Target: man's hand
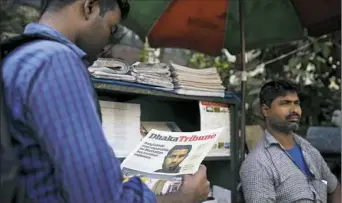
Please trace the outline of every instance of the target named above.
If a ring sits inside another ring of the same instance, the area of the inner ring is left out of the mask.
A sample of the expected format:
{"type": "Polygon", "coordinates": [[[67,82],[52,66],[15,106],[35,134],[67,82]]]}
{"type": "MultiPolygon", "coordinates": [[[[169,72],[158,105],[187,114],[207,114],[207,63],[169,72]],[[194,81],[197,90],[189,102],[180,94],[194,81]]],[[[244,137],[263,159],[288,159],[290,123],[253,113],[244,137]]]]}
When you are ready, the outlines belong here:
{"type": "Polygon", "coordinates": [[[210,191],[210,183],[207,179],[206,171],[207,171],[206,167],[203,165],[201,165],[198,171],[193,175],[185,175],[183,181],[182,188],[181,186],[180,192],[190,197],[191,202],[200,202],[206,200],[210,191]]]}
{"type": "Polygon", "coordinates": [[[341,185],[338,183],[336,188],[332,194],[330,196],[329,194],[328,201],[329,202],[336,203],[340,203],[341,201],[341,185]]]}
{"type": "Polygon", "coordinates": [[[184,176],[183,181],[183,183],[179,191],[165,195],[166,196],[157,196],[157,202],[160,203],[198,203],[204,201],[208,196],[210,189],[209,190],[210,183],[207,179],[206,172],[207,168],[203,165],[201,165],[198,171],[193,175],[188,175],[184,176]]]}

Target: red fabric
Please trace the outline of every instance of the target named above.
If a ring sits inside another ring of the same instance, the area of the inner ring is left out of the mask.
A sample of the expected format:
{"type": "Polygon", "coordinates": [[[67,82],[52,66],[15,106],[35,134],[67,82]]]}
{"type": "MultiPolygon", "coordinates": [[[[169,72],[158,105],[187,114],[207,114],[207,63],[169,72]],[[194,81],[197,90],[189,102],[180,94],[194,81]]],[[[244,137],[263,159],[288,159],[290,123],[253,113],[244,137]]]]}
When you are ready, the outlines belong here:
{"type": "Polygon", "coordinates": [[[155,47],[169,47],[190,49],[213,55],[219,54],[223,47],[225,34],[225,24],[228,7],[228,0],[173,0],[149,33],[150,44],[155,47]]]}
{"type": "Polygon", "coordinates": [[[317,36],[328,33],[336,31],[341,29],[341,0],[292,0],[292,4],[293,4],[304,27],[308,29],[309,35],[313,36],[317,36]]]}

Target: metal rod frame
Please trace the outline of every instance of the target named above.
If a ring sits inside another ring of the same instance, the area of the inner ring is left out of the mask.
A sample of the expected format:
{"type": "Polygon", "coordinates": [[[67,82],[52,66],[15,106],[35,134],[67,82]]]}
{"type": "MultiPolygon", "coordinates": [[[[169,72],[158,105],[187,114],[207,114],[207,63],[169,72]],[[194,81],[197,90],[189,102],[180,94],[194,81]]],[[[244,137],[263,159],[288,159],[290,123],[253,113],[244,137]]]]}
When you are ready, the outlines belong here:
{"type": "Polygon", "coordinates": [[[239,160],[240,160],[239,164],[239,168],[245,155],[245,146],[246,118],[246,86],[247,81],[246,64],[245,55],[246,51],[245,46],[245,22],[244,15],[245,7],[244,0],[239,0],[239,11],[240,31],[240,39],[241,47],[240,62],[242,71],[241,82],[241,119],[240,126],[241,124],[240,131],[240,142],[241,142],[239,146],[240,148],[239,160]]]}

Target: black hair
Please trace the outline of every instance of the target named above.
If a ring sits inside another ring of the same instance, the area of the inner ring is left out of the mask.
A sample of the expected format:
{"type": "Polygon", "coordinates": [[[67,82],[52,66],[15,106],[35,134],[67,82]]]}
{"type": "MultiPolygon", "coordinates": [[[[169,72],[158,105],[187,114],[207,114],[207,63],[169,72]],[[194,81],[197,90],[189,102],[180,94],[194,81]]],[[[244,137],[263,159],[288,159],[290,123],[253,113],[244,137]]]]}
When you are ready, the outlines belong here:
{"type": "MultiPolygon", "coordinates": [[[[121,13],[121,18],[124,19],[127,17],[130,10],[130,6],[127,0],[101,0],[100,3],[100,15],[103,16],[107,11],[114,9],[117,5],[120,9],[121,13]]],[[[78,0],[41,0],[41,14],[42,14],[46,11],[57,11],[77,1],[78,0]]]]}
{"type": "Polygon", "coordinates": [[[168,157],[171,153],[172,155],[172,152],[176,150],[180,150],[187,149],[189,154],[190,150],[191,152],[192,146],[193,145],[177,145],[172,148],[172,149],[168,151],[167,155],[168,157]]]}
{"type": "Polygon", "coordinates": [[[277,80],[273,81],[270,81],[263,85],[260,91],[259,96],[260,101],[260,105],[265,105],[269,107],[270,107],[272,103],[277,97],[284,96],[288,93],[298,93],[298,91],[295,85],[292,83],[288,81],[284,80],[277,80]]]}

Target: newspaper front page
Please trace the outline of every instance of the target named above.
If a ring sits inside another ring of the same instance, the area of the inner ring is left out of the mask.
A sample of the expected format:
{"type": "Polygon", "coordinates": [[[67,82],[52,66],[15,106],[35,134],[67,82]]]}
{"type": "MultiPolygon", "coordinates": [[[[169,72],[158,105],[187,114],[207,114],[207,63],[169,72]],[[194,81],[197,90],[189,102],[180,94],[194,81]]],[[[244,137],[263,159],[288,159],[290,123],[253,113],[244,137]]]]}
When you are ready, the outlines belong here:
{"type": "Polygon", "coordinates": [[[141,142],[130,154],[123,162],[121,165],[122,172],[124,177],[124,181],[127,181],[130,177],[137,176],[157,195],[162,195],[177,191],[181,185],[183,175],[188,174],[194,174],[198,169],[201,163],[205,157],[212,148],[221,134],[224,128],[219,128],[217,129],[194,132],[169,132],[152,129],[144,138],[141,142]]]}

